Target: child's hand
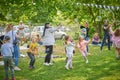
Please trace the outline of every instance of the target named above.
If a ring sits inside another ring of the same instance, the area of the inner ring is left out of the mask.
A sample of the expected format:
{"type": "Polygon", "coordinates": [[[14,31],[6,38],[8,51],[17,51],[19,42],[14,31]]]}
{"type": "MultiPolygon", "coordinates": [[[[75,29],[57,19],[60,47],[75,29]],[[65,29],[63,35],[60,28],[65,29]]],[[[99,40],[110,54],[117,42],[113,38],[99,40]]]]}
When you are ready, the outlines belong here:
{"type": "Polygon", "coordinates": [[[90,43],[91,39],[90,40],[89,38],[88,43],[90,43]]]}

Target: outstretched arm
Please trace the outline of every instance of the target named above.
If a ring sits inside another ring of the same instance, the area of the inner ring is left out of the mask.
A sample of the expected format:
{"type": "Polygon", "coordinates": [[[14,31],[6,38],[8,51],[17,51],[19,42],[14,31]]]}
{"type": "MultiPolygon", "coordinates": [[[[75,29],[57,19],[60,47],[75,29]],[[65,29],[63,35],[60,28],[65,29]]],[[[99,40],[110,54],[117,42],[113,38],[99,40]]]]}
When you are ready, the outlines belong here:
{"type": "Polygon", "coordinates": [[[113,34],[114,34],[114,31],[112,29],[112,24],[110,27],[110,33],[113,34]]]}
{"type": "Polygon", "coordinates": [[[90,40],[89,38],[88,43],[90,43],[91,39],[90,40]]]}

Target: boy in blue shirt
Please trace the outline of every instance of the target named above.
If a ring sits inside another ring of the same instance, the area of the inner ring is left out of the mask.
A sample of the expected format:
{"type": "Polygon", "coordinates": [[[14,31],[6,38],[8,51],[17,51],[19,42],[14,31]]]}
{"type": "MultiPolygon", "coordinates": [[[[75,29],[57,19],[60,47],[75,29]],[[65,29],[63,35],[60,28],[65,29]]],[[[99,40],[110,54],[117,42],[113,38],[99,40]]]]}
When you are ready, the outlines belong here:
{"type": "Polygon", "coordinates": [[[6,78],[5,80],[9,80],[8,71],[10,67],[12,78],[12,80],[16,80],[14,76],[14,72],[13,61],[13,57],[12,59],[13,54],[12,54],[14,50],[13,51],[13,46],[10,42],[10,37],[9,36],[5,36],[5,42],[1,47],[1,53],[3,57],[4,65],[5,74],[6,78]]]}

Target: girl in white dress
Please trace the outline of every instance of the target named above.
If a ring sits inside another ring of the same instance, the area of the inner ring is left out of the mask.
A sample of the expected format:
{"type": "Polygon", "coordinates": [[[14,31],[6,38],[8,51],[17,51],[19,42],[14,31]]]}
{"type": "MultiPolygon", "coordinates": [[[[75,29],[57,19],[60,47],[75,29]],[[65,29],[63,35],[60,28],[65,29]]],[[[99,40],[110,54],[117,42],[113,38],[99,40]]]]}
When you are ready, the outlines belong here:
{"type": "Polygon", "coordinates": [[[71,37],[69,36],[65,36],[65,44],[66,52],[67,62],[65,66],[65,67],[68,71],[70,67],[72,69],[73,68],[72,63],[73,52],[75,44],[72,42],[71,41],[71,37]]]}

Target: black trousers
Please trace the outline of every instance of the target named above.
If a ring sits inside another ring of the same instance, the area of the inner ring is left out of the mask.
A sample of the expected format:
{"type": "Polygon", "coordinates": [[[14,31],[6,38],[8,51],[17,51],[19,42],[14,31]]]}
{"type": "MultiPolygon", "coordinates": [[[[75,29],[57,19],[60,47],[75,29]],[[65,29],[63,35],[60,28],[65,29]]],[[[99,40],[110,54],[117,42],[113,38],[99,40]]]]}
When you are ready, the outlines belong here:
{"type": "Polygon", "coordinates": [[[53,54],[53,45],[49,45],[51,46],[45,46],[46,50],[45,63],[50,63],[51,57],[52,52],[53,54]]]}
{"type": "Polygon", "coordinates": [[[110,35],[108,34],[104,34],[104,37],[101,44],[100,50],[102,50],[103,46],[106,41],[107,38],[108,40],[108,50],[110,50],[110,35]]]}

